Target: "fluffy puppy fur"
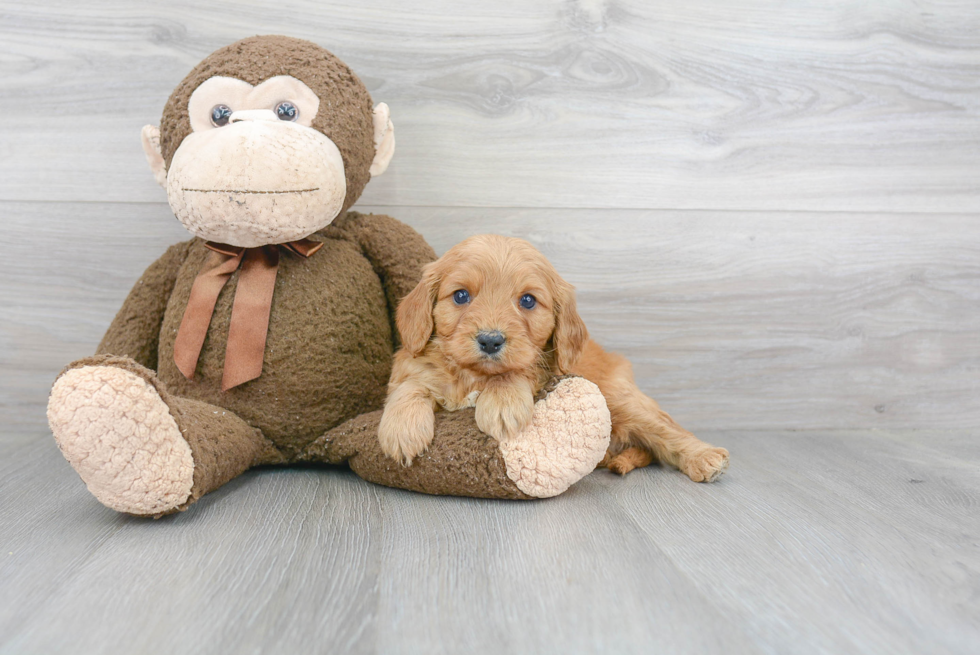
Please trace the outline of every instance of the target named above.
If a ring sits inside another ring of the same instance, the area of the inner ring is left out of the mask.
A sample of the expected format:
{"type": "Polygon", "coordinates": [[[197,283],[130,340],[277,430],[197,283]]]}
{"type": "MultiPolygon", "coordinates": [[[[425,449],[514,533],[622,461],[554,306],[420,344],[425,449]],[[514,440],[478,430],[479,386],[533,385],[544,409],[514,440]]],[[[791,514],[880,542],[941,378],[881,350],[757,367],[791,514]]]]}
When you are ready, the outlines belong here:
{"type": "Polygon", "coordinates": [[[401,301],[395,316],[404,347],[396,353],[379,435],[383,452],[407,465],[427,448],[433,436],[434,412],[438,406],[450,411],[475,406],[478,428],[500,440],[514,437],[531,419],[534,395],[553,375],[577,374],[595,383],[605,397],[612,419],[611,447],[601,465],[621,475],[657,460],[675,466],[695,481],[714,481],[728,466],[728,451],[706,444],[680,426],[635,386],[630,363],[620,355],[608,353],[588,337],[587,329],[577,312],[573,287],[563,280],[545,257],[526,241],[494,235],[481,235],[467,239],[424,268],[421,283],[401,301]]]}

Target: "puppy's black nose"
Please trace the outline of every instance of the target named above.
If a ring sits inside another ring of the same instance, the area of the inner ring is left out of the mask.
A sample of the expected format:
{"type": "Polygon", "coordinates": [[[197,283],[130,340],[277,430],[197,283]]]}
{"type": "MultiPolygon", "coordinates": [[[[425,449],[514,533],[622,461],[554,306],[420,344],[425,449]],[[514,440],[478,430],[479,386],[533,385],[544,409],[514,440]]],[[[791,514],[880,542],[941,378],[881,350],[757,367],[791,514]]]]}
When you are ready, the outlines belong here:
{"type": "Polygon", "coordinates": [[[504,335],[498,331],[481,332],[477,335],[476,340],[479,345],[480,350],[484,353],[491,355],[496,354],[503,346],[506,340],[504,335]]]}

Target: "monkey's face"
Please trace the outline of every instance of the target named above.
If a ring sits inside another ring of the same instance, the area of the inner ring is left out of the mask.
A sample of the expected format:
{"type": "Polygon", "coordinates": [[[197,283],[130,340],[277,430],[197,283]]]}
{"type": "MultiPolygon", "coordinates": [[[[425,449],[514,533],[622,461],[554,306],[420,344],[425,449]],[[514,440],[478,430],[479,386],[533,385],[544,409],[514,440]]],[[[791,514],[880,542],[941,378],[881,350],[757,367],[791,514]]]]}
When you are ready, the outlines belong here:
{"type": "Polygon", "coordinates": [[[326,226],[357,198],[359,187],[349,196],[350,180],[383,173],[393,153],[394,137],[387,106],[381,103],[371,113],[369,96],[365,93],[367,118],[358,122],[365,144],[374,148],[353,172],[345,170],[345,156],[350,156],[350,132],[336,126],[353,124],[346,107],[338,107],[329,94],[323,99],[299,78],[280,74],[253,85],[232,76],[210,76],[192,91],[185,107],[190,129],[172,152],[169,167],[163,158],[159,130],[151,125],[143,129],[143,146],[158,181],[166,188],[173,213],[191,233],[203,239],[247,248],[298,240],[326,226]],[[346,153],[323,130],[324,123],[346,139],[346,153]],[[320,111],[339,112],[317,120],[320,111]]]}
{"type": "Polygon", "coordinates": [[[311,126],[319,107],[319,98],[301,80],[279,75],[254,87],[243,81],[226,77],[212,77],[194,91],[188,105],[192,131],[176,150],[167,174],[167,192],[172,210],[190,232],[204,239],[246,248],[301,239],[330,223],[343,206],[346,190],[344,163],[336,144],[311,126]]]}

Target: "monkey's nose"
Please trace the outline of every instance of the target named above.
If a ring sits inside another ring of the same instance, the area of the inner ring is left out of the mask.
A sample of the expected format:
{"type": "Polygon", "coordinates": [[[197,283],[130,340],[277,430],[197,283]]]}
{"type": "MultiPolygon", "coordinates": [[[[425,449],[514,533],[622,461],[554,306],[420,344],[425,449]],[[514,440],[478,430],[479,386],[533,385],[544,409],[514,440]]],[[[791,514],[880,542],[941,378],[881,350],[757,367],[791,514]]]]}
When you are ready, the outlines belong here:
{"type": "Polygon", "coordinates": [[[243,110],[233,111],[229,117],[229,123],[233,123],[241,121],[278,121],[279,119],[277,115],[274,111],[266,109],[267,110],[243,110]]]}
{"type": "Polygon", "coordinates": [[[505,336],[500,331],[492,331],[488,332],[481,332],[477,334],[476,340],[481,351],[486,354],[491,355],[495,354],[501,350],[506,340],[505,336]]]}

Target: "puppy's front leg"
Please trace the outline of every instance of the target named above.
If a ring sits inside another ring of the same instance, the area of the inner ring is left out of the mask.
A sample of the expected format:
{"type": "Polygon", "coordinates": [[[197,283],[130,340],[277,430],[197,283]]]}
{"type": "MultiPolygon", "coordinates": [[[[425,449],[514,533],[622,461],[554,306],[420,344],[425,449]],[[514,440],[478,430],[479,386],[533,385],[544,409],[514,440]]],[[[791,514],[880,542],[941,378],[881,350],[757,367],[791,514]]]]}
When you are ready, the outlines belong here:
{"type": "Polygon", "coordinates": [[[476,402],[476,422],[480,430],[500,440],[516,436],[531,420],[534,408],[533,388],[529,380],[522,378],[514,378],[509,380],[492,381],[480,394],[476,402]]]}
{"type": "Polygon", "coordinates": [[[432,441],[434,433],[434,400],[426,387],[413,381],[406,381],[391,391],[387,399],[378,431],[381,448],[385,454],[407,466],[411,464],[412,460],[426,450],[432,441]]]}

